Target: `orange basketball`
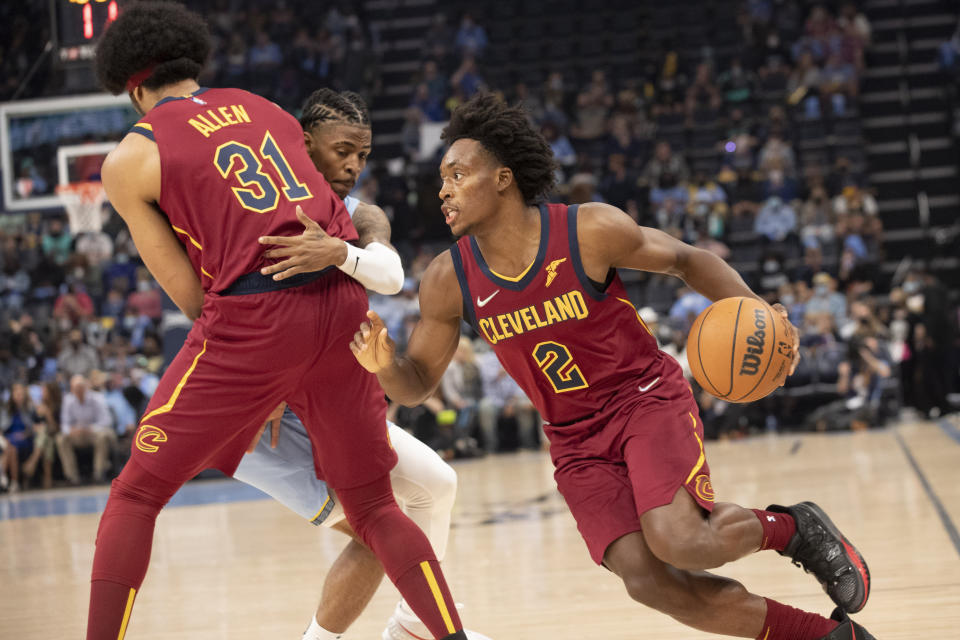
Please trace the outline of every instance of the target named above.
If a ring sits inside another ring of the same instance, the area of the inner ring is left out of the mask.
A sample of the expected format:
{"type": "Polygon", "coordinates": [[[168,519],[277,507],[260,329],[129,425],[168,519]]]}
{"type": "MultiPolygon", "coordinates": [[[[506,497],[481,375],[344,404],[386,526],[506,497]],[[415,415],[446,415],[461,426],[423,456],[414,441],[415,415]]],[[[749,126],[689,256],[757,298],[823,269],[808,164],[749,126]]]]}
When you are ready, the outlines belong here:
{"type": "Polygon", "coordinates": [[[693,324],[687,339],[687,356],[693,376],[706,391],[723,400],[740,403],[755,401],[768,395],[783,383],[790,369],[793,349],[786,320],[763,301],[745,297],[734,297],[717,301],[701,313],[693,324]]]}

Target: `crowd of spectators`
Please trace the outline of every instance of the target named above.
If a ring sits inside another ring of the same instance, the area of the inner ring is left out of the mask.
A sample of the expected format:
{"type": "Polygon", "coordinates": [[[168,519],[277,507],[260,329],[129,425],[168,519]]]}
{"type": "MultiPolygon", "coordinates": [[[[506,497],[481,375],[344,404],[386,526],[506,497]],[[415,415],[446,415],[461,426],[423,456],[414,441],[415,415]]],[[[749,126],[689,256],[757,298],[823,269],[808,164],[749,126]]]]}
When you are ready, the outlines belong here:
{"type": "MultiPolygon", "coordinates": [[[[403,253],[408,278],[400,295],[370,299],[402,349],[418,316],[416,290],[426,264],[449,239],[436,210],[436,163],[420,148],[422,124],[445,121],[452,109],[481,89],[499,91],[505,100],[521,103],[548,140],[559,162],[557,200],[570,203],[601,200],[618,206],[642,224],[656,227],[729,260],[760,295],[783,303],[801,334],[801,364],[785,389],[754,405],[730,405],[697,390],[708,437],[731,437],[760,430],[864,428],[881,424],[905,405],[931,416],[950,410],[948,395],[956,390],[955,314],[946,289],[921,268],[896,276],[889,296],[879,289],[883,226],[866,176],[856,127],[849,145],[808,144],[828,132],[840,139],[857,114],[858,79],[870,37],[870,22],[849,3],[834,14],[819,5],[801,14],[800,3],[753,0],[740,3],[741,50],[723,57],[706,46],[693,57],[664,40],[657,61],[636,78],[618,78],[599,66],[577,83],[561,69],[548,72],[542,81],[489,85],[486,59],[498,45],[471,14],[436,16],[425,35],[422,64],[414,77],[402,135],[406,166],[381,163],[362,177],[361,198],[379,203],[393,218],[395,243],[403,253]]],[[[0,416],[0,483],[4,489],[35,483],[102,481],[118,470],[138,418],[164,367],[163,299],[116,215],[101,233],[72,236],[61,217],[3,216],[0,234],[0,379],[4,409],[0,416]]],[[[352,3],[332,3],[320,11],[298,2],[240,7],[223,0],[207,13],[217,41],[204,84],[245,87],[268,96],[292,111],[314,87],[326,85],[373,93],[380,37],[352,3]]],[[[462,456],[540,445],[539,420],[528,399],[505,373],[487,344],[464,327],[464,337],[436,395],[415,410],[391,405],[390,415],[446,456],[462,456]]],[[[685,364],[684,345],[689,324],[710,302],[668,276],[632,273],[627,286],[664,349],[685,364]]]]}

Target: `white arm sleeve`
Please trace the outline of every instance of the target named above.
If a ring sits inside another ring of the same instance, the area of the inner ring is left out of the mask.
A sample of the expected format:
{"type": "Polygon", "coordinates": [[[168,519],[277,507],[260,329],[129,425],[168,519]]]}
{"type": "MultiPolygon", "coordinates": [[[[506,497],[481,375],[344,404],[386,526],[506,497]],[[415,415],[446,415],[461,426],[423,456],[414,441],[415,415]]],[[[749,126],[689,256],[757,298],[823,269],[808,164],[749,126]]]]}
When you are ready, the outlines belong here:
{"type": "Polygon", "coordinates": [[[378,293],[388,295],[396,294],[401,290],[404,279],[404,272],[399,255],[382,243],[372,242],[362,249],[347,242],[347,257],[343,264],[338,266],[343,272],[352,277],[369,289],[378,293]]]}

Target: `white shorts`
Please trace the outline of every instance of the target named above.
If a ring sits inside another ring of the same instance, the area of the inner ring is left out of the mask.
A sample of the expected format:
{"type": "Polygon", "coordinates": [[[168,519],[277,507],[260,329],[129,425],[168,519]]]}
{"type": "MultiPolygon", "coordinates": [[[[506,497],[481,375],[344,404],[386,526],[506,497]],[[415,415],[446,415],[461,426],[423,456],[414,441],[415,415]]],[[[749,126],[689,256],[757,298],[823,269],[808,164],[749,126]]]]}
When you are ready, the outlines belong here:
{"type": "MultiPolygon", "coordinates": [[[[265,430],[253,452],[244,455],[234,474],[235,478],[261,490],[315,525],[329,527],[344,520],[345,516],[332,490],[321,480],[316,477],[310,439],[303,424],[288,407],[281,418],[279,442],[276,448],[270,447],[271,431],[265,430]]],[[[450,513],[456,494],[456,473],[434,451],[398,426],[388,421],[388,431],[391,443],[398,455],[398,462],[390,474],[395,496],[401,507],[427,534],[439,559],[444,556],[449,532],[450,513]]]]}

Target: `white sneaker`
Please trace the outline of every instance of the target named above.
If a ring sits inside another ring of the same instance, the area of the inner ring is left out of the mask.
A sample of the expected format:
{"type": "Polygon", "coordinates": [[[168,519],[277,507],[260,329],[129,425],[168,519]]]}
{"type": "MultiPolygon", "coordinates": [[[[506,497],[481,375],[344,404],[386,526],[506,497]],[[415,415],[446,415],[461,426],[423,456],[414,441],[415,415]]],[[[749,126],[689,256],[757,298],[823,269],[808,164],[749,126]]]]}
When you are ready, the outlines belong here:
{"type": "MultiPolygon", "coordinates": [[[[414,613],[407,607],[405,602],[401,600],[396,607],[394,612],[388,621],[381,640],[433,640],[433,635],[414,613]]],[[[469,640],[492,640],[488,637],[473,631],[464,629],[469,640]]],[[[462,603],[455,603],[456,607],[459,613],[463,608],[462,603]]]]}

